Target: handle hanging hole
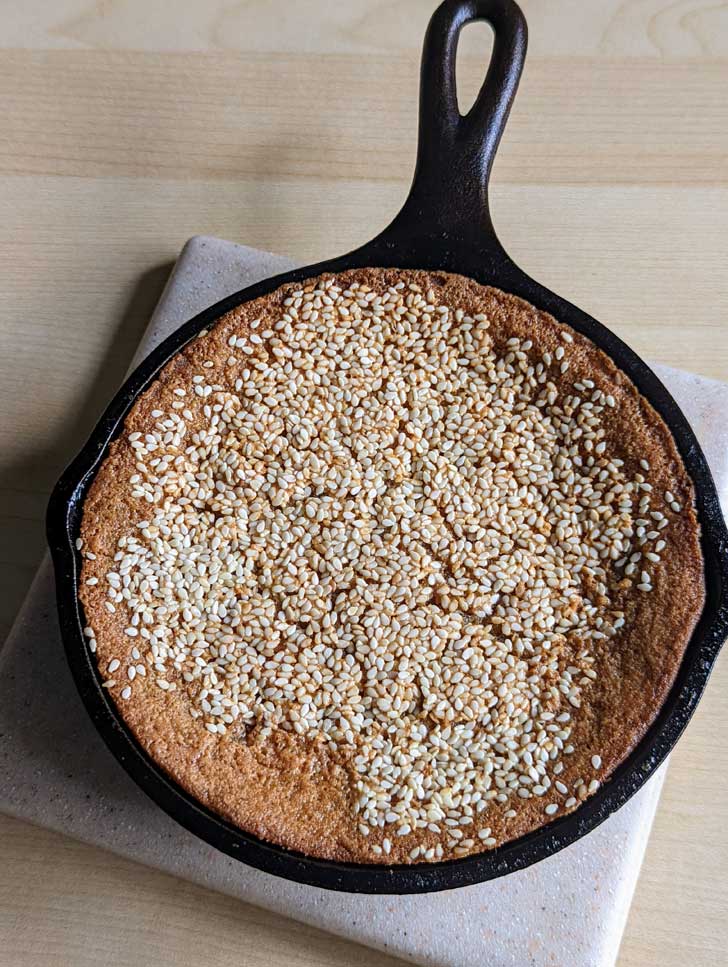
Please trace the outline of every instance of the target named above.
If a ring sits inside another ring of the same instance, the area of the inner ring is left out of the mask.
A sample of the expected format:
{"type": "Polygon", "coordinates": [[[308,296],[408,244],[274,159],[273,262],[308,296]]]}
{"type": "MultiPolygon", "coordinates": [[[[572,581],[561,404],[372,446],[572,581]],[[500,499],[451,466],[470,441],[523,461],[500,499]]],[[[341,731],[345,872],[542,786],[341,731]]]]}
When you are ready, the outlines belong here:
{"type": "Polygon", "coordinates": [[[491,60],[494,38],[493,30],[487,22],[477,21],[466,24],[461,30],[457,42],[455,62],[457,107],[460,115],[464,117],[472,107],[482,86],[485,69],[491,60]]]}

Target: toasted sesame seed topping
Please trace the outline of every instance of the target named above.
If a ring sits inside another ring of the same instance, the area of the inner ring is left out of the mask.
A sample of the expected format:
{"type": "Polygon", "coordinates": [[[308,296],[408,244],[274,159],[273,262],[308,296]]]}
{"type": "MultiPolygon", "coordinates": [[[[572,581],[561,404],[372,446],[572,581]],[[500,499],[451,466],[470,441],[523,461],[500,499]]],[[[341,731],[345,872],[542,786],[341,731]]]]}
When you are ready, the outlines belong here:
{"type": "MultiPolygon", "coordinates": [[[[353,768],[358,830],[386,829],[396,838],[424,829],[449,836],[450,849],[467,853],[477,843],[495,846],[488,809],[568,790],[559,779],[583,698],[599,675],[592,651],[626,624],[613,587],[620,583],[651,591],[650,565],[665,547],[650,485],[643,473],[631,475],[606,433],[617,400],[590,380],[556,386],[548,372],[565,374],[577,350],[565,329],[552,353],[537,353],[529,339],[494,343],[487,316],[437,304],[436,294],[397,284],[380,293],[359,285],[343,291],[333,280],[291,292],[279,313],[255,321],[253,335],[229,335],[235,390],[220,387],[212,360],[205,360],[180,398],[153,412],[155,424],[126,436],[136,464],[127,491],[138,512],[105,579],[106,609],[123,611],[124,633],[135,640],[126,678],[168,692],[181,689],[211,738],[283,730],[322,743],[353,768]]],[[[402,855],[441,858],[439,846],[402,855]]],[[[574,787],[581,799],[599,786],[579,781],[574,787]]],[[[385,837],[372,851],[390,855],[393,841],[385,837]]]]}

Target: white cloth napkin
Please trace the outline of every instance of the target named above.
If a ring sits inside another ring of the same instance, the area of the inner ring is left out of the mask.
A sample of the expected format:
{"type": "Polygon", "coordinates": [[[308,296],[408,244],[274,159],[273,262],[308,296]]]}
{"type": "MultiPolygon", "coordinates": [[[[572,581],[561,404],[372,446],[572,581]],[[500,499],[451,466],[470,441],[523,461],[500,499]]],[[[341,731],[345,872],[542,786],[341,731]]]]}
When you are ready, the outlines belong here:
{"type": "MultiPolygon", "coordinates": [[[[395,897],[332,893],[286,881],[255,870],[214,850],[180,827],[142,793],[108,751],[89,721],[67,669],[57,626],[51,568],[47,559],[42,565],[0,657],[0,810],[258,905],[424,965],[451,967],[548,967],[605,967],[614,963],[665,773],[664,766],[624,808],[581,841],[529,869],[488,883],[439,894],[395,897]]],[[[209,305],[240,288],[293,266],[289,259],[211,238],[195,237],[184,247],[137,353],[137,362],[176,327],[209,305]]],[[[721,415],[728,411],[728,385],[658,366],[657,370],[692,422],[716,477],[724,507],[728,505],[728,455],[721,415]]]]}

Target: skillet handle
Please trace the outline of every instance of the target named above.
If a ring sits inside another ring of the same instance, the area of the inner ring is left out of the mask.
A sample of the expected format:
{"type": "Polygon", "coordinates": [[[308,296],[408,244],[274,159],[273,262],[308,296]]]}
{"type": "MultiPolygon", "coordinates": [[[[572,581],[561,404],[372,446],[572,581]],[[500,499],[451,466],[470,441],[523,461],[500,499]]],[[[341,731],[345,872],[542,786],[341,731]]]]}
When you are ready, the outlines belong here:
{"type": "Polygon", "coordinates": [[[490,235],[496,241],[489,212],[488,181],[496,150],[500,141],[523,68],[527,43],[527,27],[522,12],[514,0],[445,0],[433,14],[426,33],[422,56],[417,160],[413,182],[407,201],[395,222],[430,226],[442,232],[474,233],[490,235]],[[474,103],[466,115],[460,115],[457,102],[455,66],[458,38],[463,27],[473,21],[487,21],[495,32],[492,55],[484,82],[474,103]]]}

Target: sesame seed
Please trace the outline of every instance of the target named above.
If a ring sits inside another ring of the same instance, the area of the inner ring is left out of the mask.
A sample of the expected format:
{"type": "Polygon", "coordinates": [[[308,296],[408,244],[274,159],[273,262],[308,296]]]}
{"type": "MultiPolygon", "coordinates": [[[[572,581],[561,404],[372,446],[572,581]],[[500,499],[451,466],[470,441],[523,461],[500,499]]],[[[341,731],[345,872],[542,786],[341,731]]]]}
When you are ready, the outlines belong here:
{"type": "Polygon", "coordinates": [[[602,758],[598,755],[593,755],[591,758],[591,763],[592,767],[596,770],[600,769],[602,764],[602,758]]]}
{"type": "Polygon", "coordinates": [[[557,803],[551,803],[545,807],[545,813],[548,815],[552,815],[556,813],[559,807],[557,803]]]}

